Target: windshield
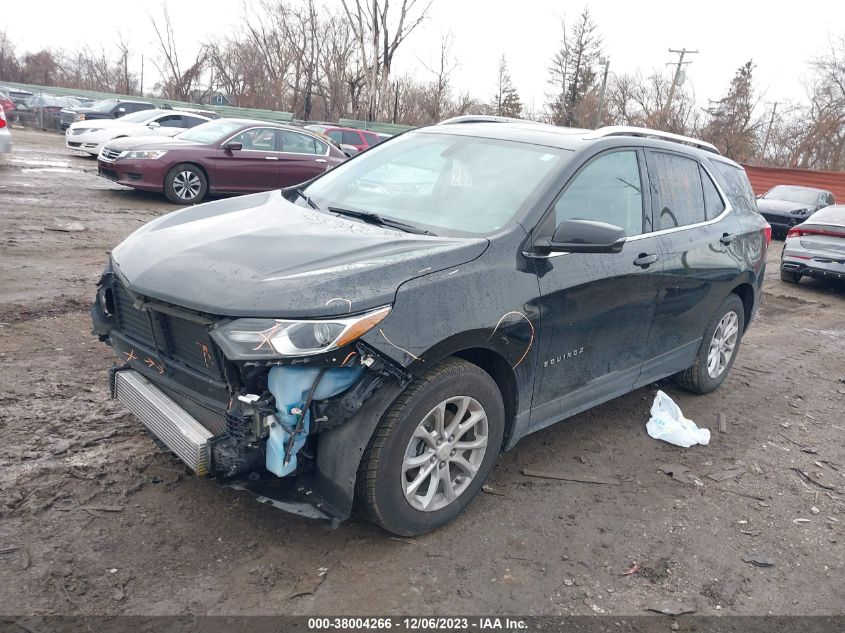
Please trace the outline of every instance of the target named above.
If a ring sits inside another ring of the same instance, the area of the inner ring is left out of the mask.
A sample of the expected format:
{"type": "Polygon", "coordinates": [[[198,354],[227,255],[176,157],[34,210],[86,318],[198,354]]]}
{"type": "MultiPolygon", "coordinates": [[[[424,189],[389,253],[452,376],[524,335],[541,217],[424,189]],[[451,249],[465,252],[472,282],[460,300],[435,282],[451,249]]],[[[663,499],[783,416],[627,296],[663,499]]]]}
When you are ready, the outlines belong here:
{"type": "Polygon", "coordinates": [[[143,123],[158,116],[162,113],[157,110],[144,110],[125,115],[119,119],[123,123],[143,123]]]}
{"type": "Polygon", "coordinates": [[[417,226],[425,226],[471,234],[485,234],[500,229],[512,220],[517,212],[544,180],[566,160],[570,151],[516,142],[436,133],[408,133],[388,143],[377,145],[359,158],[339,166],[317,180],[307,188],[308,195],[321,208],[335,207],[369,212],[417,226]]]}
{"type": "Polygon", "coordinates": [[[201,124],[176,136],[180,139],[205,144],[210,144],[223,139],[238,130],[244,126],[243,122],[237,121],[218,120],[201,124]]]}
{"type": "Polygon", "coordinates": [[[818,192],[813,190],[807,189],[802,187],[790,186],[777,186],[764,195],[764,199],[774,199],[781,200],[803,204],[815,204],[818,199],[818,192]]]}
{"type": "Polygon", "coordinates": [[[96,102],[90,106],[93,111],[100,112],[109,112],[113,109],[117,102],[113,100],[103,100],[96,102]]]}

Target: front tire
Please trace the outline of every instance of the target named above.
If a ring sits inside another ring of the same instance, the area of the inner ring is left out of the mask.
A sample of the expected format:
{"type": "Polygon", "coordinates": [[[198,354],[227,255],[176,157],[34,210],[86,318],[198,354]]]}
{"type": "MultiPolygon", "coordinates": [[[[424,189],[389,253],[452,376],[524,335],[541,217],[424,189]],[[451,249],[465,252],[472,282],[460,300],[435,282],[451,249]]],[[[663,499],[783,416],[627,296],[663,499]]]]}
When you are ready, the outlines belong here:
{"type": "Polygon", "coordinates": [[[745,313],[743,301],[736,295],[732,293],[724,300],[706,328],[695,360],[689,368],[676,375],[676,380],[681,387],[694,393],[703,394],[712,392],[724,382],[735,360],[745,325],[745,313]]]}
{"type": "Polygon", "coordinates": [[[386,530],[400,536],[415,536],[438,528],[457,517],[478,493],[492,469],[502,444],[505,414],[501,393],[491,376],[475,365],[457,358],[450,358],[436,366],[405,389],[382,418],[364,454],[358,472],[355,496],[366,517],[386,530]]]}
{"type": "Polygon", "coordinates": [[[171,202],[178,204],[195,204],[202,201],[208,191],[208,182],[204,172],[198,166],[186,163],[175,165],[167,174],[164,183],[164,193],[171,202]]]}

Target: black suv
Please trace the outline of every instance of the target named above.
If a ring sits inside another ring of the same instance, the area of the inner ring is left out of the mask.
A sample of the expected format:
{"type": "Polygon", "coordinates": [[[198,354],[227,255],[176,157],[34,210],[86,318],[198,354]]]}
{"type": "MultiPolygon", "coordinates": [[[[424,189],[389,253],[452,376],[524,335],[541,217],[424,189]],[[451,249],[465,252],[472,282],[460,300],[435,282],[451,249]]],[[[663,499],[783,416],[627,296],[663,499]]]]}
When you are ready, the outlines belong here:
{"type": "Polygon", "coordinates": [[[99,101],[88,107],[79,107],[62,109],[60,113],[60,129],[65,130],[73,123],[77,121],[100,119],[116,119],[126,114],[156,108],[154,104],[143,101],[108,99],[99,101]]]}
{"type": "Polygon", "coordinates": [[[348,517],[355,499],[367,517],[393,533],[413,536],[452,520],[478,494],[500,451],[512,448],[522,436],[673,374],[682,386],[701,395],[717,388],[727,376],[758,305],[770,233],[742,168],[701,141],[638,128],[570,129],[523,122],[477,122],[470,120],[414,130],[389,140],[298,187],[211,202],[168,214],[142,227],[114,249],[92,305],[94,331],[121,359],[110,374],[112,393],[193,470],[250,490],[286,511],[338,521],[348,517]]]}

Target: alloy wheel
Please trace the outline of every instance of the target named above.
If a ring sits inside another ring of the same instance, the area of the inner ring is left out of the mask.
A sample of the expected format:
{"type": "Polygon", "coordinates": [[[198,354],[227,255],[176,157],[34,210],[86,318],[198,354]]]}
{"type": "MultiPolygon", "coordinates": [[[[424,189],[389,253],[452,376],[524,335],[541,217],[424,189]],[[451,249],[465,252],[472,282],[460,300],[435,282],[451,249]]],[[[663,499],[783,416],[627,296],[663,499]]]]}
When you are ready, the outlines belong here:
{"type": "Polygon", "coordinates": [[[486,412],[478,401],[468,396],[457,396],[446,399],[433,408],[422,420],[414,432],[404,454],[401,475],[402,490],[408,503],[417,510],[431,512],[444,508],[457,499],[467,488],[475,477],[484,459],[488,447],[489,426],[486,412]]]}
{"type": "Polygon", "coordinates": [[[185,200],[192,200],[199,194],[201,187],[201,183],[199,177],[192,171],[185,170],[177,173],[173,180],[173,190],[180,199],[185,200]]]}
{"type": "Polygon", "coordinates": [[[730,362],[735,350],[739,332],[739,318],[735,312],[731,311],[723,316],[717,326],[710,344],[707,359],[707,368],[710,378],[717,378],[725,371],[730,362]]]}

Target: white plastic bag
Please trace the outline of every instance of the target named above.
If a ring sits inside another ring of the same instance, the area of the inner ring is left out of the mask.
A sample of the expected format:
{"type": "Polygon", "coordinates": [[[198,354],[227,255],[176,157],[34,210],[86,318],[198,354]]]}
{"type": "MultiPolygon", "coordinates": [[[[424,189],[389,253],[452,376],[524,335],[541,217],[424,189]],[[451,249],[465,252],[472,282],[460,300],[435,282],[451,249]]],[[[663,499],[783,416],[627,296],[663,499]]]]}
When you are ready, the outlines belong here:
{"type": "Polygon", "coordinates": [[[700,428],[692,421],[684,417],[678,405],[667,395],[659,389],[651,408],[651,417],[646,426],[647,432],[652,438],[665,441],[672,444],[686,448],[697,444],[708,445],[710,438],[710,433],[708,429],[700,428]]]}

